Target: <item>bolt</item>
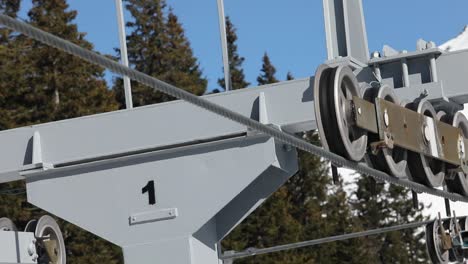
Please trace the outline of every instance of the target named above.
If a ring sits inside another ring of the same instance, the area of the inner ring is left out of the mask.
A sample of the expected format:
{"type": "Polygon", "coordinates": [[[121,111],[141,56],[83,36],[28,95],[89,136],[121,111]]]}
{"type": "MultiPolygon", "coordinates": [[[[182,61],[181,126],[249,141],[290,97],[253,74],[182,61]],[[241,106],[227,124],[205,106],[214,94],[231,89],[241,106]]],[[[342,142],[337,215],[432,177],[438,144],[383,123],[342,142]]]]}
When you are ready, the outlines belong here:
{"type": "Polygon", "coordinates": [[[423,131],[424,137],[427,142],[430,142],[430,129],[428,125],[426,124],[424,124],[423,131]]]}
{"type": "Polygon", "coordinates": [[[464,159],[465,157],[466,152],[464,142],[463,137],[460,136],[458,142],[459,155],[460,159],[464,159]]]}
{"type": "Polygon", "coordinates": [[[385,109],[384,114],[384,123],[386,127],[388,127],[390,123],[389,118],[388,111],[389,110],[385,109]]]}
{"type": "Polygon", "coordinates": [[[131,217],[131,220],[134,222],[137,220],[136,217],[131,217]]]}
{"type": "Polygon", "coordinates": [[[359,106],[357,110],[358,115],[362,115],[362,110],[359,106]]]}
{"type": "Polygon", "coordinates": [[[380,58],[381,56],[380,52],[376,51],[375,50],[372,54],[372,57],[375,58],[380,58]]]}

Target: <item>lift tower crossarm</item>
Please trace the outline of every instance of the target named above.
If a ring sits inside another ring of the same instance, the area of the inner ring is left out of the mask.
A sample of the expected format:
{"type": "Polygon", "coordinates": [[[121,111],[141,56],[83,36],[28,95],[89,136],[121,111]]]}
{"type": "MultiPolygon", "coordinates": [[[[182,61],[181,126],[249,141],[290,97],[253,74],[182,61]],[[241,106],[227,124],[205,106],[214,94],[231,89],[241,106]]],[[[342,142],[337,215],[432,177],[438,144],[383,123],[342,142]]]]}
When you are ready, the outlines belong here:
{"type": "MultiPolygon", "coordinates": [[[[23,179],[23,175],[28,171],[50,167],[59,167],[145,152],[210,141],[242,134],[248,132],[246,127],[209,112],[200,110],[195,106],[183,101],[176,101],[128,110],[125,110],[21,128],[0,132],[0,157],[0,183],[23,179]],[[33,162],[33,157],[40,157],[33,162]]],[[[312,87],[313,78],[304,79],[240,90],[227,93],[203,96],[208,100],[251,118],[279,126],[285,131],[293,133],[315,129],[315,117],[313,109],[312,87]]]]}
{"type": "MultiPolygon", "coordinates": [[[[293,133],[315,129],[323,120],[329,121],[330,115],[314,113],[314,100],[323,98],[313,96],[313,89],[330,87],[315,84],[322,76],[226,93],[199,98],[187,92],[33,27],[0,14],[0,23],[35,39],[123,75],[185,101],[179,101],[0,132],[0,182],[25,179],[29,202],[95,234],[123,248],[125,262],[129,264],[175,263],[192,264],[218,263],[221,257],[218,243],[269,196],[297,172],[297,154],[293,146],[376,178],[420,191],[459,201],[467,201],[466,197],[442,191],[417,183],[392,177],[387,174],[320,148],[284,132],[293,133]]],[[[446,103],[458,110],[468,99],[464,84],[468,83],[467,64],[468,51],[452,53],[421,49],[413,54],[391,52],[384,55],[385,59],[377,60],[378,54],[369,61],[361,0],[324,0],[330,59],[324,66],[335,69],[346,69],[347,77],[352,78],[354,91],[365,90],[376,84],[394,90],[401,99],[413,101],[420,97],[437,102],[446,103]]]]}

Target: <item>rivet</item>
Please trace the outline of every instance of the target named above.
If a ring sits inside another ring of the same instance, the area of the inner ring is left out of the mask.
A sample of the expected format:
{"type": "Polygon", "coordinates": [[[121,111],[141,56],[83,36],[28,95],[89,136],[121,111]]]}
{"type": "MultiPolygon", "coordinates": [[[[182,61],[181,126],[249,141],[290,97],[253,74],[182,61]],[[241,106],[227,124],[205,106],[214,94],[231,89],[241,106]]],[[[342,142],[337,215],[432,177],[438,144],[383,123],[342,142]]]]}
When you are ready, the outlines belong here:
{"type": "Polygon", "coordinates": [[[387,128],[389,125],[389,117],[387,109],[385,109],[384,114],[384,123],[387,128]]]}

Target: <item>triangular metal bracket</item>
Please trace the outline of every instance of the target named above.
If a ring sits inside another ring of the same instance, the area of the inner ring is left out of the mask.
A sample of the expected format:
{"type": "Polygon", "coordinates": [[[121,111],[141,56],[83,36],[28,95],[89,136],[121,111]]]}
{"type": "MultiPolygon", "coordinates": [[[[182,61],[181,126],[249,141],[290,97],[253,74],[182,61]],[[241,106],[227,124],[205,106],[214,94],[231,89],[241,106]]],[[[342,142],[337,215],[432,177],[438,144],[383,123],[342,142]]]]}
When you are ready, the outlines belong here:
{"type": "Polygon", "coordinates": [[[41,138],[39,131],[35,131],[32,138],[32,152],[31,154],[32,160],[31,164],[25,165],[21,168],[20,175],[25,176],[42,171],[43,171],[54,168],[53,164],[50,164],[43,161],[41,138]]]}
{"type": "MultiPolygon", "coordinates": [[[[269,107],[268,102],[266,96],[264,92],[260,92],[258,99],[258,111],[259,115],[258,116],[258,120],[261,124],[273,127],[281,131],[282,131],[281,127],[272,123],[269,116],[269,107]]],[[[259,134],[258,132],[248,128],[248,135],[255,135],[259,134]]]]}

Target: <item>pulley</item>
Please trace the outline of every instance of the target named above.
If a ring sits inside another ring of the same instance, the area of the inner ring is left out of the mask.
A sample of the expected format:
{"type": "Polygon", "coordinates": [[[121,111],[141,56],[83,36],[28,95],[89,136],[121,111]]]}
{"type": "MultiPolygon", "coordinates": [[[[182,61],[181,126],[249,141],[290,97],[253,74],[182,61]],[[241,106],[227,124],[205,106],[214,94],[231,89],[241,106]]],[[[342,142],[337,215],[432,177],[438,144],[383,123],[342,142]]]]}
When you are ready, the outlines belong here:
{"type": "Polygon", "coordinates": [[[34,220],[31,220],[27,223],[25,227],[24,232],[35,232],[37,224],[38,221],[36,219],[32,219],[34,220]]]}
{"type": "MultiPolygon", "coordinates": [[[[373,167],[399,178],[406,178],[408,173],[408,168],[407,164],[408,152],[403,148],[394,145],[392,148],[386,146],[381,148],[375,155],[369,155],[369,159],[370,159],[373,167]]],[[[378,88],[373,88],[369,89],[366,92],[365,98],[373,102],[377,98],[379,98],[392,103],[401,105],[400,101],[396,95],[393,89],[387,86],[385,86],[378,88]]],[[[378,134],[369,133],[369,143],[381,141],[378,134]]],[[[383,126],[388,126],[390,121],[388,113],[384,112],[384,122],[383,126]]]]}
{"type": "Polygon", "coordinates": [[[37,251],[39,256],[38,261],[39,264],[66,264],[66,256],[65,245],[61,230],[56,222],[52,217],[48,216],[42,216],[36,223],[32,222],[30,227],[35,224],[35,236],[38,242],[37,245],[37,251]]]}
{"type": "Polygon", "coordinates": [[[451,239],[449,234],[445,233],[445,228],[441,224],[441,220],[435,220],[434,222],[426,226],[426,240],[427,250],[430,257],[432,263],[442,264],[449,263],[449,250],[451,247],[450,242],[451,244],[451,239]]]}
{"type": "MultiPolygon", "coordinates": [[[[462,169],[457,171],[452,179],[447,179],[446,182],[449,191],[457,193],[464,196],[468,196],[468,175],[464,171],[466,170],[462,169]]],[[[461,137],[467,140],[468,136],[468,121],[462,112],[458,112],[453,116],[451,124],[455,127],[459,128],[461,132],[460,138],[457,143],[458,151],[461,157],[465,157],[467,154],[461,137]]],[[[462,167],[466,167],[468,164],[462,164],[462,167]]]]}
{"type": "Polygon", "coordinates": [[[10,219],[6,218],[0,218],[0,231],[17,231],[17,229],[15,225],[10,219]]]}
{"type": "Polygon", "coordinates": [[[317,70],[314,92],[314,95],[317,101],[315,105],[317,125],[323,146],[327,149],[350,160],[357,161],[361,161],[366,153],[367,145],[367,132],[364,130],[354,125],[354,120],[353,97],[362,97],[358,82],[353,72],[349,66],[341,65],[335,68],[324,65],[317,70]]]}
{"type": "MultiPolygon", "coordinates": [[[[431,187],[438,187],[442,186],[445,178],[445,164],[444,162],[428,156],[423,153],[414,152],[410,151],[408,154],[409,167],[413,180],[431,187]]],[[[421,100],[420,102],[413,104],[413,110],[422,115],[429,118],[425,118],[420,131],[415,131],[415,133],[421,133],[423,140],[422,144],[427,148],[436,151],[439,145],[437,132],[434,128],[434,120],[438,120],[438,116],[434,108],[429,101],[421,100]]]]}

